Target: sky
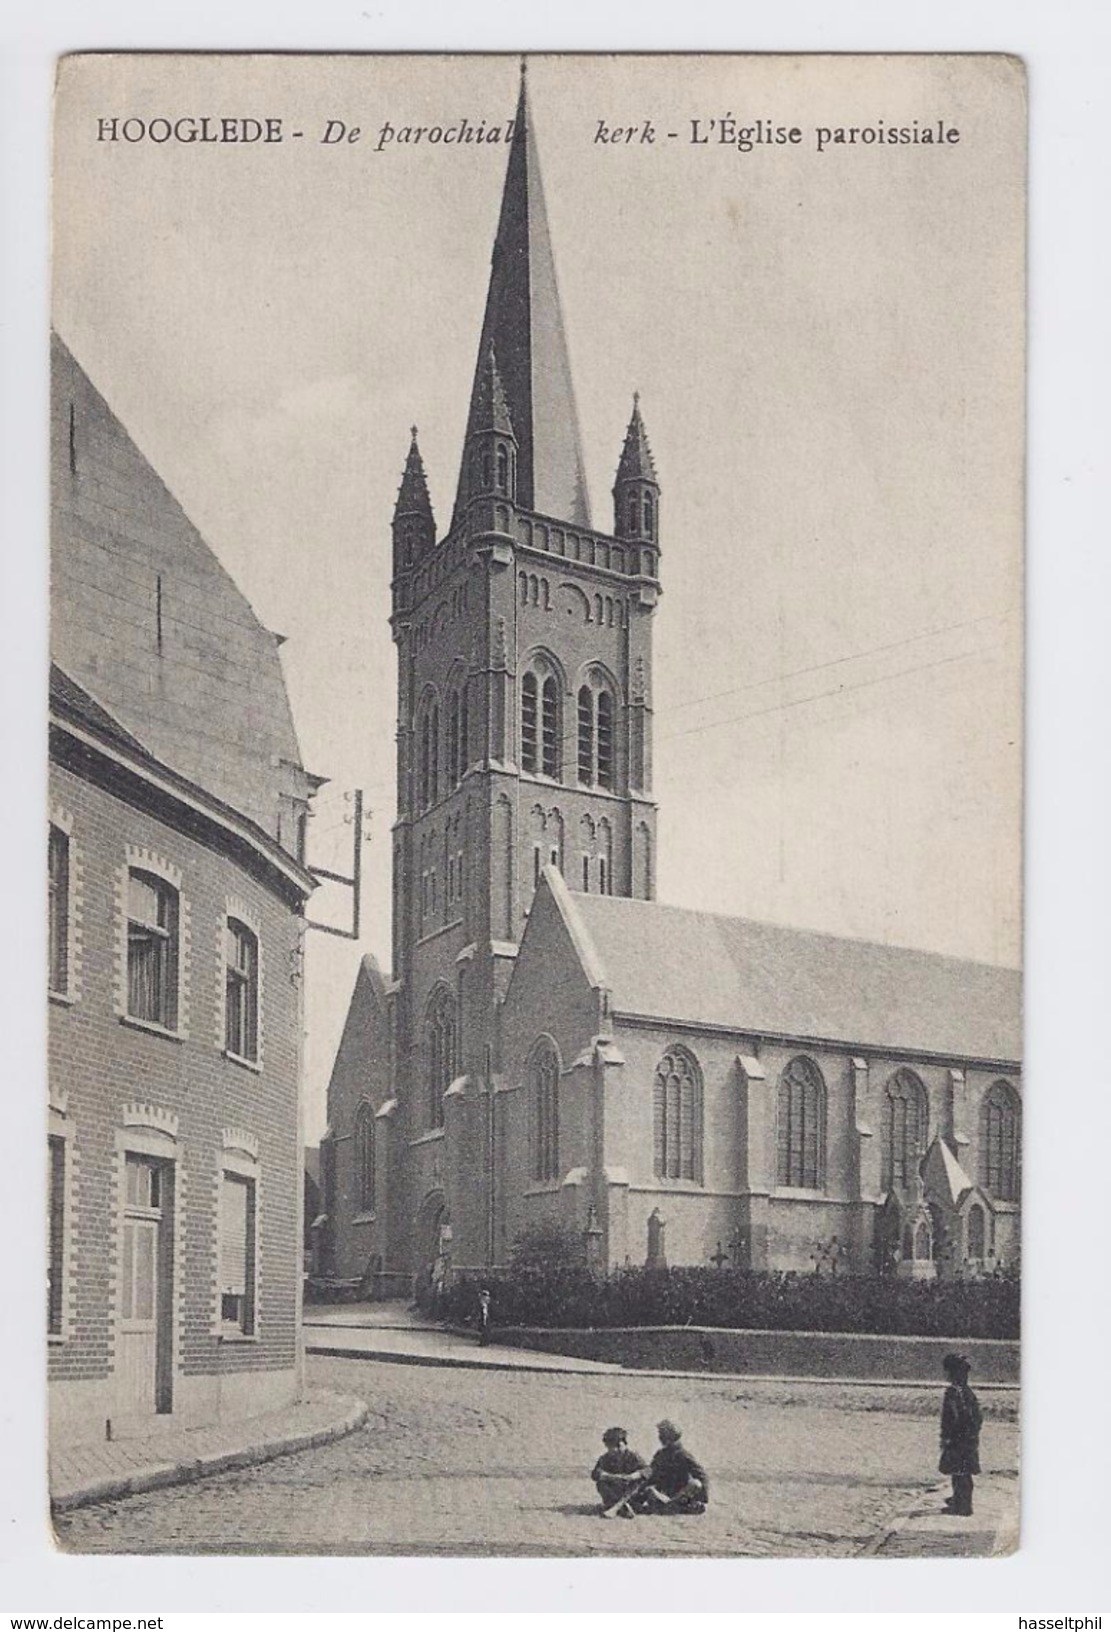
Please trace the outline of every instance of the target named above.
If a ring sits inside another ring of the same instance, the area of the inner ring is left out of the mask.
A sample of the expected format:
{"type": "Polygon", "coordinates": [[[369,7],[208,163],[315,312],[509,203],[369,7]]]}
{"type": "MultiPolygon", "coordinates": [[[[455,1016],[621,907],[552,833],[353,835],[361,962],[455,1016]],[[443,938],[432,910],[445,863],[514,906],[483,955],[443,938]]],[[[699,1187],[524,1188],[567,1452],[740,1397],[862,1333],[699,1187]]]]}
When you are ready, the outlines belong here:
{"type": "MultiPolygon", "coordinates": [[[[1015,964],[1020,945],[1024,95],[1018,68],[1000,58],[532,58],[530,91],[596,526],[610,525],[610,487],[636,389],[661,480],[662,599],[655,623],[655,793],[660,805],[658,892],[661,900],[1015,964]],[[814,128],[875,127],[955,127],[957,143],[815,147],[814,128]],[[689,140],[728,118],[801,129],[802,142],[753,149],[689,140]],[[599,144],[598,125],[642,128],[649,119],[657,141],[599,144]]],[[[391,509],[415,421],[440,526],[450,518],[505,161],[504,145],[376,145],[380,127],[506,121],[516,103],[516,58],[172,58],[72,60],[63,72],[56,124],[54,308],[58,330],[269,627],[277,629],[306,766],[331,780],[318,799],[311,859],[346,871],[352,839],[343,792],[363,786],[369,810],[362,945],[314,934],[306,950],[308,1136],[322,1131],[324,1090],[361,951],[388,965],[395,675],[388,620],[391,509]],[[250,146],[98,143],[100,117],[278,116],[303,138],[250,146]],[[327,120],[362,130],[358,142],[320,143],[327,120]]],[[[320,890],[312,912],[342,923],[347,905],[337,890],[320,890]]]]}

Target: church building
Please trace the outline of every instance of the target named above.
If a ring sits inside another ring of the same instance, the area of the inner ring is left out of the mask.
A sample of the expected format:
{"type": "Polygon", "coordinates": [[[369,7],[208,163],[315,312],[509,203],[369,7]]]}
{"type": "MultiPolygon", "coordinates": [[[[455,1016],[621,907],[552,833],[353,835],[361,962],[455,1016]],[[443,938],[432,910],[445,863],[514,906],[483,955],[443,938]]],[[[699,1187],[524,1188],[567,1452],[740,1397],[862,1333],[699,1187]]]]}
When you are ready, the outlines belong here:
{"type": "Polygon", "coordinates": [[[1017,1260],[1020,1127],[1020,979],[1018,971],[657,904],[652,761],[652,632],[661,592],[661,487],[636,397],[613,481],[612,526],[592,520],[538,157],[522,78],[452,518],[439,538],[414,430],[393,517],[392,629],[398,655],[397,820],[393,832],[393,979],[364,958],[329,1089],[327,1133],[322,1145],[322,1262],[328,1277],[383,1291],[456,1270],[503,1266],[522,1231],[551,1220],[576,1233],[593,1264],[731,1262],[756,1269],[885,1270],[915,1276],[980,1273],[1017,1260]]]}

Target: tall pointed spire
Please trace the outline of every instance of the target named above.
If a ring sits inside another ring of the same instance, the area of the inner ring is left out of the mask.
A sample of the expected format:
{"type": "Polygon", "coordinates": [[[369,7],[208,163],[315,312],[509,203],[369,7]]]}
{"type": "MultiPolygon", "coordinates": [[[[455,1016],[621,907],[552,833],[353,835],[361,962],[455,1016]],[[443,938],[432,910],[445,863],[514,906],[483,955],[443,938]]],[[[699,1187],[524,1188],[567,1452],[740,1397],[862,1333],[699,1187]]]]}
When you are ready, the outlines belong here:
{"type": "MultiPolygon", "coordinates": [[[[632,414],[627,429],[613,488],[614,504],[614,533],[621,539],[658,544],[659,532],[659,485],[651,451],[639,406],[639,393],[634,393],[632,414]]],[[[654,576],[656,555],[652,552],[644,570],[654,576]]]]}
{"type": "Polygon", "coordinates": [[[394,573],[410,566],[435,543],[435,524],[425,472],[417,438],[417,429],[414,425],[411,429],[411,441],[398,494],[392,523],[394,546],[394,573]]]}
{"type": "Polygon", "coordinates": [[[627,430],[616,478],[618,483],[624,480],[640,480],[655,484],[658,480],[639,405],[639,393],[634,393],[632,414],[627,430]]]}
{"type": "MultiPolygon", "coordinates": [[[[488,355],[493,348],[518,449],[517,501],[523,506],[571,523],[590,525],[590,515],[575,401],[536,146],[529,117],[526,70],[522,62],[521,85],[492,260],[492,268],[467,425],[466,444],[477,430],[488,355]]],[[[455,507],[458,516],[467,496],[462,472],[455,507]]]]}

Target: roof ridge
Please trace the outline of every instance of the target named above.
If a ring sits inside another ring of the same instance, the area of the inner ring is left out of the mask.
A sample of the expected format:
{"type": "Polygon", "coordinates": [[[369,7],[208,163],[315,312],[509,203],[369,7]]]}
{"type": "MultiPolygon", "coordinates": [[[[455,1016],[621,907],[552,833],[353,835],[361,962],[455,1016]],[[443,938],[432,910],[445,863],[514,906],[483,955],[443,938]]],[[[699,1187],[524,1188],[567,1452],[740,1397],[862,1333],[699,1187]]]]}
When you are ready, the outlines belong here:
{"type": "Polygon", "coordinates": [[[1022,965],[996,963],[899,942],[887,942],[864,936],[852,935],[769,919],[763,919],[636,897],[609,895],[604,896],[573,890],[568,886],[568,893],[576,904],[581,901],[656,909],[727,923],[741,924],[835,943],[874,948],[882,952],[902,952],[957,965],[1022,975],[1022,965]]]}

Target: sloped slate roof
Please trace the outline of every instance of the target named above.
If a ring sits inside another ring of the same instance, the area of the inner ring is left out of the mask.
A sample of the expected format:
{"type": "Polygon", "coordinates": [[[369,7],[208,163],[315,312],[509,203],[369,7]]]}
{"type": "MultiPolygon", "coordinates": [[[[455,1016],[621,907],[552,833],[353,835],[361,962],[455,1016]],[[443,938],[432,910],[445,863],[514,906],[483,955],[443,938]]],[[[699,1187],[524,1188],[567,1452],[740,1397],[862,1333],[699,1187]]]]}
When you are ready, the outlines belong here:
{"type": "Polygon", "coordinates": [[[569,900],[601,962],[615,1011],[757,1034],[837,1041],[868,1047],[937,1054],[953,1058],[1018,1061],[1021,1053],[1021,974],[1016,970],[969,962],[937,954],[624,898],[568,893],[569,900]]]}
{"type": "Polygon", "coordinates": [[[53,662],[50,666],[49,691],[51,703],[98,730],[112,737],[133,750],[146,751],[139,739],[129,732],[83,688],[53,662]]]}

